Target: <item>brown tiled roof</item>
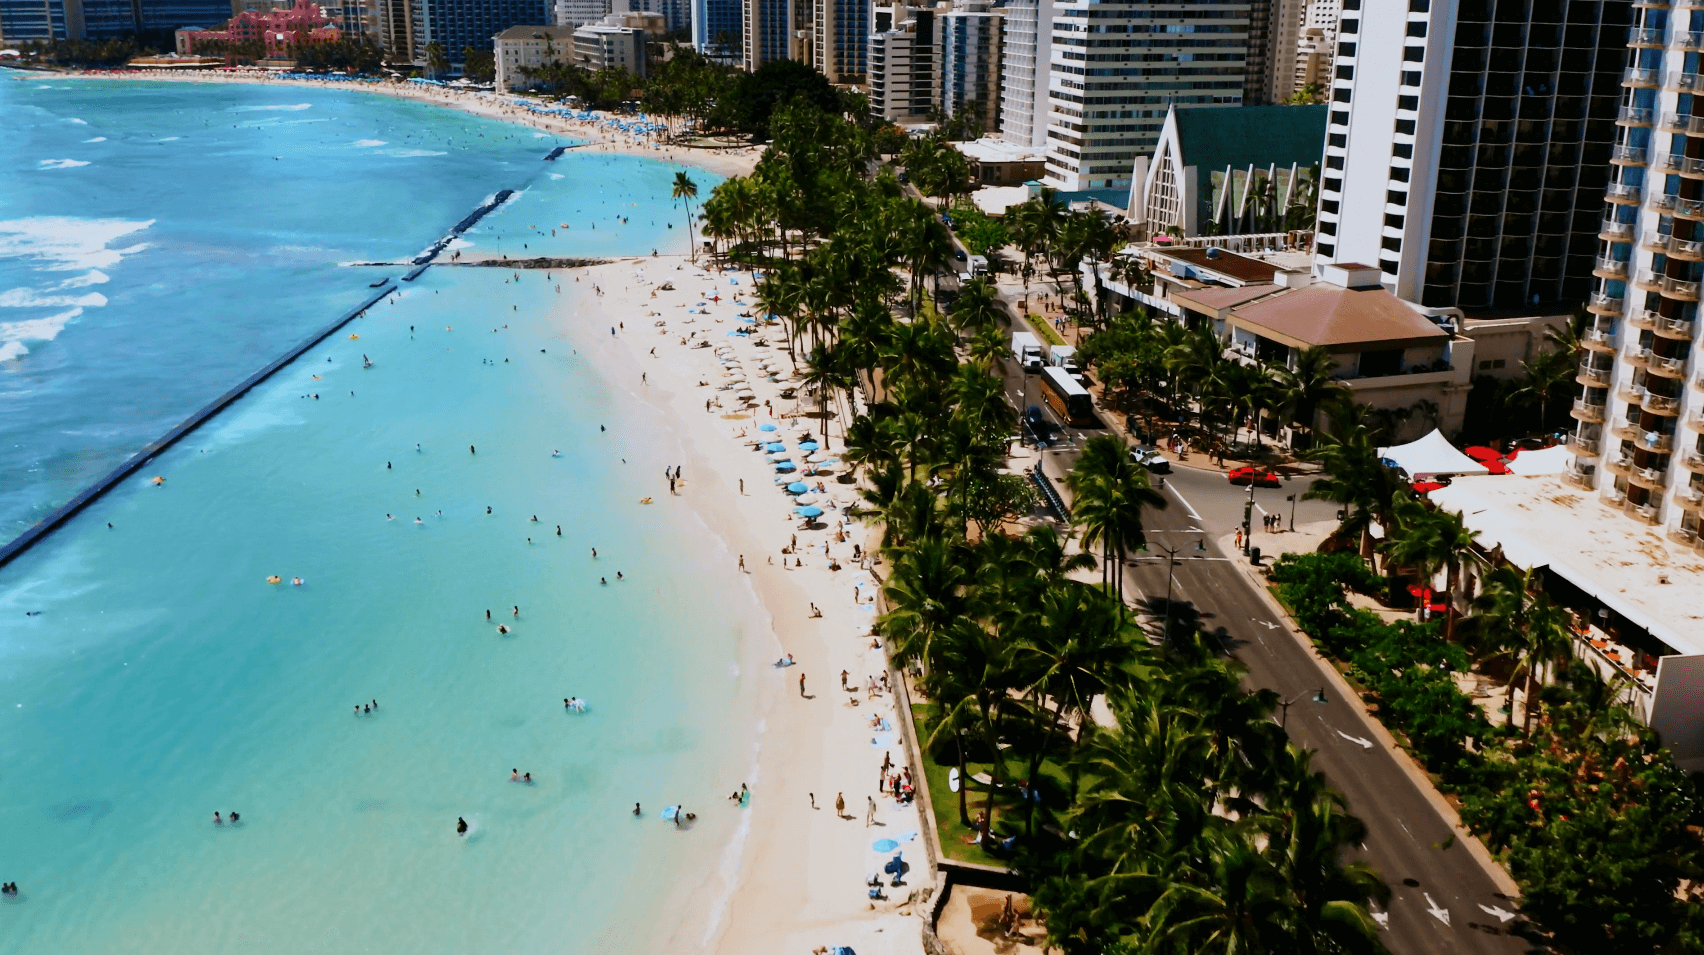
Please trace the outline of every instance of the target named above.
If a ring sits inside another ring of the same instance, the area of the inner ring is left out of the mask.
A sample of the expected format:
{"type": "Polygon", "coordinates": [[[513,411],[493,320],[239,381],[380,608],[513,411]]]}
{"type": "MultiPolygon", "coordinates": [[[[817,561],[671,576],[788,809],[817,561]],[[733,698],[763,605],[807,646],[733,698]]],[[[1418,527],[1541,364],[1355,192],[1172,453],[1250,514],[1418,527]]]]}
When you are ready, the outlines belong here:
{"type": "Polygon", "coordinates": [[[1267,262],[1225,250],[1218,250],[1215,257],[1209,258],[1207,249],[1191,248],[1165,250],[1162,254],[1196,266],[1218,272],[1245,283],[1272,283],[1277,267],[1267,262]]]}
{"type": "Polygon", "coordinates": [[[1174,293],[1174,296],[1215,310],[1239,305],[1279,291],[1279,286],[1268,284],[1254,284],[1233,288],[1208,286],[1183,292],[1174,293]]]}
{"type": "Polygon", "coordinates": [[[1397,343],[1448,337],[1446,331],[1414,311],[1385,289],[1350,290],[1327,284],[1315,284],[1265,299],[1233,311],[1234,318],[1308,345],[1330,346],[1369,343],[1397,343]]]}

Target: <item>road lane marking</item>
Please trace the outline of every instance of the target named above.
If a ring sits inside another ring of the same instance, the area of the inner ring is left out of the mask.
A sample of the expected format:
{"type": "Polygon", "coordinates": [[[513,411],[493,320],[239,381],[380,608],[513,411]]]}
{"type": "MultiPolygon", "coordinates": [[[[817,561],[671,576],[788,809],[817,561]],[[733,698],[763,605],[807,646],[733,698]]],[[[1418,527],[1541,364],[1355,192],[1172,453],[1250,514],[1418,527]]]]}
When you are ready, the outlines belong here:
{"type": "Polygon", "coordinates": [[[1340,730],[1336,730],[1337,735],[1366,749],[1371,749],[1373,745],[1371,741],[1361,738],[1352,736],[1340,730]]]}
{"type": "Polygon", "coordinates": [[[1506,923],[1513,919],[1516,913],[1501,909],[1500,907],[1488,907],[1482,904],[1477,905],[1481,910],[1490,915],[1498,918],[1501,922],[1506,923]]]}
{"type": "Polygon", "coordinates": [[[1448,927],[1450,924],[1450,914],[1448,910],[1437,905],[1427,893],[1422,893],[1428,905],[1427,911],[1448,927]]]}
{"type": "Polygon", "coordinates": [[[1381,930],[1388,930],[1389,916],[1388,911],[1380,911],[1374,910],[1369,907],[1370,916],[1379,924],[1381,930]]]}
{"type": "Polygon", "coordinates": [[[1201,517],[1192,506],[1177,490],[1173,485],[1168,484],[1164,489],[1171,493],[1183,506],[1192,519],[1199,521],[1203,519],[1201,517]]]}

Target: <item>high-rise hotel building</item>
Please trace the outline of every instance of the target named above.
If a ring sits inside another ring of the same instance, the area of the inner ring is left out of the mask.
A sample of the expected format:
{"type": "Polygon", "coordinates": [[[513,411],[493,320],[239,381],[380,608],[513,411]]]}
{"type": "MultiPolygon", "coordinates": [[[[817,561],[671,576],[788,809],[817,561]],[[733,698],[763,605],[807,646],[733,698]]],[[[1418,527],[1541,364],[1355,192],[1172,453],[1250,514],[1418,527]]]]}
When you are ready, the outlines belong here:
{"type": "Polygon", "coordinates": [[[1129,189],[1136,155],[1153,151],[1170,106],[1239,106],[1243,101],[1251,15],[1251,3],[1219,0],[1055,0],[1051,26],[1046,123],[1046,183],[1064,191],[1129,189]]]}
{"type": "Polygon", "coordinates": [[[1699,0],[1634,0],[1630,29],[1624,30],[1627,53],[1615,118],[1616,131],[1588,308],[1592,318],[1584,334],[1585,353],[1577,372],[1582,391],[1572,410],[1577,423],[1569,443],[1576,454],[1568,478],[1639,521],[1664,529],[1672,539],[1697,544],[1704,507],[1704,364],[1696,345],[1701,280],[1704,276],[1704,3],[1699,0]]]}
{"type": "Polygon", "coordinates": [[[1590,291],[1597,233],[1596,199],[1605,188],[1632,0],[1343,0],[1331,84],[1316,241],[1317,263],[1360,263],[1381,269],[1385,286],[1404,300],[1437,309],[1540,308],[1581,301],[1590,291]]]}

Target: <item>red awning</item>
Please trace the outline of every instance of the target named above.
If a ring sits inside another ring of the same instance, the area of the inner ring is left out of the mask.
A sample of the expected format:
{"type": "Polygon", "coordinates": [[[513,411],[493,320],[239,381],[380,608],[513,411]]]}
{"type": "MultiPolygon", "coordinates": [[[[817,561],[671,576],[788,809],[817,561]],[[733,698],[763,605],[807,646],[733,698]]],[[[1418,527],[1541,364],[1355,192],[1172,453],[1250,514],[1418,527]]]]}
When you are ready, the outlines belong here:
{"type": "Polygon", "coordinates": [[[1471,446],[1464,449],[1466,455],[1482,462],[1499,460],[1503,457],[1502,453],[1492,448],[1484,446],[1471,446]]]}

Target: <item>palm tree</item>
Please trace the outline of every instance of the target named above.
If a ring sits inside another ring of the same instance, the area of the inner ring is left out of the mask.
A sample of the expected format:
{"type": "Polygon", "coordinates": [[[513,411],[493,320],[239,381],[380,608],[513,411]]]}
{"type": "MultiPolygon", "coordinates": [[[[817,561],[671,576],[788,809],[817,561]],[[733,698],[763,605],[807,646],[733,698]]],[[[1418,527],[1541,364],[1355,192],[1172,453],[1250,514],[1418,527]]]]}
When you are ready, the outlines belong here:
{"type": "Polygon", "coordinates": [[[1293,351],[1290,363],[1277,367],[1276,374],[1277,386],[1282,396],[1281,401],[1294,423],[1299,425],[1311,435],[1315,428],[1320,407],[1343,388],[1331,374],[1338,364],[1325,347],[1313,346],[1305,349],[1293,351]]]}
{"type": "Polygon", "coordinates": [[[689,252],[691,259],[695,262],[696,254],[696,245],[693,241],[692,232],[693,219],[691,207],[692,200],[698,195],[698,188],[695,182],[689,178],[685,171],[677,171],[673,181],[672,194],[673,198],[684,201],[687,217],[689,252]]]}
{"type": "Polygon", "coordinates": [[[1074,496],[1072,519],[1082,530],[1084,548],[1100,545],[1102,552],[1102,584],[1122,602],[1124,590],[1124,564],[1129,552],[1145,545],[1142,508],[1164,509],[1168,500],[1148,486],[1145,472],[1133,468],[1122,441],[1108,434],[1085,442],[1083,459],[1066,480],[1074,496]]]}
{"type": "Polygon", "coordinates": [[[1361,423],[1341,428],[1308,452],[1307,457],[1322,464],[1323,473],[1303,495],[1304,499],[1327,500],[1343,506],[1344,516],[1337,533],[1341,536],[1354,535],[1359,538],[1359,552],[1371,562],[1373,555],[1371,525],[1376,522],[1388,526],[1387,512],[1400,484],[1395,471],[1382,463],[1371,429],[1361,423]]]}
{"type": "Polygon", "coordinates": [[[1512,724],[1514,716],[1514,696],[1517,681],[1525,680],[1527,696],[1526,716],[1523,721],[1523,733],[1528,730],[1535,700],[1538,668],[1565,659],[1572,650],[1572,638],[1565,611],[1553,604],[1540,590],[1539,572],[1535,570],[1522,571],[1503,565],[1486,575],[1482,592],[1474,603],[1479,612],[1474,621],[1483,639],[1498,649],[1491,657],[1504,659],[1512,665],[1507,692],[1508,724],[1512,724]]]}

